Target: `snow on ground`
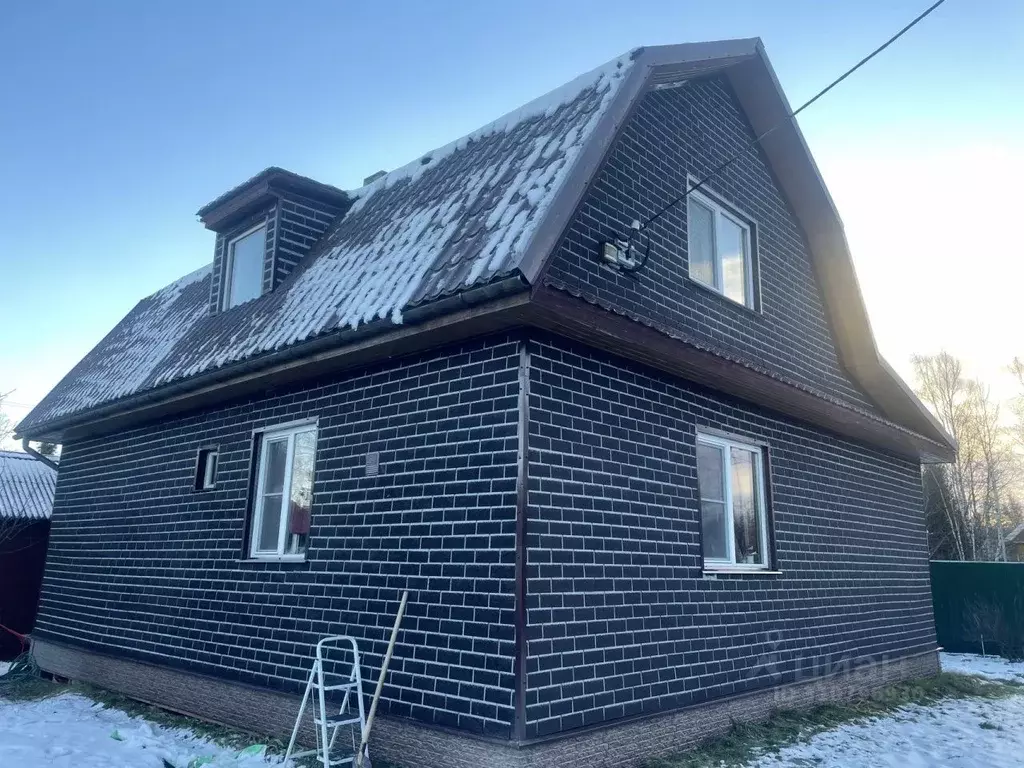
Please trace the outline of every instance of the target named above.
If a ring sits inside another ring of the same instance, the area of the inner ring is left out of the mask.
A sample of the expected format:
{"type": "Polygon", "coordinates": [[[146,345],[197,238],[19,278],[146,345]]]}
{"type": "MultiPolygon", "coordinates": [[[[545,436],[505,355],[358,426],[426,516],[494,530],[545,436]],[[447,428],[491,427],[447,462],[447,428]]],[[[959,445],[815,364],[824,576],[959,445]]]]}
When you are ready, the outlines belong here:
{"type": "MultiPolygon", "coordinates": [[[[892,715],[848,724],[817,734],[804,743],[792,745],[752,763],[755,768],[777,768],[803,766],[825,768],[1017,768],[1024,753],[1024,695],[1003,699],[974,699],[952,700],[929,706],[910,705],[899,708],[892,715]]],[[[1024,682],[1024,664],[1015,664],[996,657],[942,653],[941,658],[944,671],[981,675],[993,679],[1024,682]]]]}
{"type": "MultiPolygon", "coordinates": [[[[1016,768],[1024,751],[1024,695],[1000,699],[952,700],[929,706],[908,705],[888,716],[847,724],[818,734],[751,763],[756,768],[810,767],[821,768],[1016,768]]],[[[35,702],[0,701],[0,765],[27,768],[162,768],[164,759],[181,768],[199,764],[215,768],[263,768],[282,764],[281,759],[239,754],[236,750],[220,747],[185,730],[166,728],[103,706],[77,694],[67,693],[35,702]]],[[[943,669],[1024,683],[1024,663],[1011,663],[998,658],[956,654],[942,654],[943,669]]]]}
{"type": "Polygon", "coordinates": [[[944,671],[980,676],[990,679],[1024,683],[1024,662],[1013,663],[999,657],[970,654],[950,653],[940,653],[941,664],[944,671]]]}
{"type": "Polygon", "coordinates": [[[8,670],[10,666],[10,662],[0,662],[0,676],[5,675],[8,670]]]}
{"type": "Polygon", "coordinates": [[[63,694],[38,701],[0,701],[0,765],[21,768],[162,768],[164,759],[179,767],[202,765],[208,768],[262,768],[283,763],[281,759],[250,755],[239,756],[239,751],[218,746],[185,730],[166,728],[103,706],[77,694],[63,694]]]}

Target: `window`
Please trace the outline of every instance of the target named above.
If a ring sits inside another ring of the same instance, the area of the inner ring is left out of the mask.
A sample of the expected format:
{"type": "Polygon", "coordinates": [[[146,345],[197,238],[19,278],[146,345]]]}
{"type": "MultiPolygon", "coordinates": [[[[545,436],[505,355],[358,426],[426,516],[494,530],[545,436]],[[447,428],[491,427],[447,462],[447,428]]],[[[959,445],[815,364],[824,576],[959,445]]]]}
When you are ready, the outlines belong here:
{"type": "Polygon", "coordinates": [[[301,559],[305,553],[309,534],[316,438],[316,426],[309,424],[267,431],[258,436],[258,461],[250,546],[250,556],[254,558],[270,558],[301,559]]]}
{"type": "Polygon", "coordinates": [[[692,193],[688,196],[688,235],[689,277],[750,308],[754,306],[753,292],[753,268],[751,260],[751,227],[735,215],[703,195],[692,193]]]}
{"type": "Polygon", "coordinates": [[[762,450],[758,447],[731,439],[699,434],[697,438],[697,461],[704,563],[706,568],[725,567],[731,568],[764,569],[769,568],[767,517],[764,488],[765,483],[762,450]]]}
{"type": "Polygon", "coordinates": [[[206,490],[215,488],[216,484],[216,476],[218,461],[218,450],[211,448],[200,449],[198,456],[195,480],[195,490],[206,490]]]}
{"type": "Polygon", "coordinates": [[[227,252],[223,309],[227,309],[259,297],[262,293],[262,288],[266,233],[266,225],[261,225],[229,241],[227,252]]]}

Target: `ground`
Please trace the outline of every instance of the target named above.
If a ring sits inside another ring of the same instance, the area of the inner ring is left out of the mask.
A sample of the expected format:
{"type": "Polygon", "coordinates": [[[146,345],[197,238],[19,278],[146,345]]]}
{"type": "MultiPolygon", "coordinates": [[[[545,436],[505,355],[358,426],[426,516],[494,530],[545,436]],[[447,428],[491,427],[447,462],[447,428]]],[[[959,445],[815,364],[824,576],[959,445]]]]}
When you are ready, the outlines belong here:
{"type": "MultiPolygon", "coordinates": [[[[267,755],[261,745],[245,745],[237,734],[229,739],[234,746],[226,746],[223,734],[215,741],[173,724],[179,719],[137,707],[136,711],[149,712],[150,719],[116,708],[125,702],[88,689],[58,689],[56,694],[35,700],[10,700],[0,695],[0,765],[22,768],[194,768],[260,768],[283,765],[280,756],[267,755]]],[[[884,716],[847,723],[795,741],[773,754],[754,754],[746,764],[758,768],[802,767],[831,768],[946,766],[950,768],[1006,768],[1019,765],[1024,743],[1024,687],[995,697],[948,699],[929,705],[907,704],[884,716]]],[[[1001,659],[957,654],[942,654],[943,669],[1024,686],[1024,663],[1012,664],[1001,659]]],[[[206,733],[213,729],[196,725],[206,733]]]]}

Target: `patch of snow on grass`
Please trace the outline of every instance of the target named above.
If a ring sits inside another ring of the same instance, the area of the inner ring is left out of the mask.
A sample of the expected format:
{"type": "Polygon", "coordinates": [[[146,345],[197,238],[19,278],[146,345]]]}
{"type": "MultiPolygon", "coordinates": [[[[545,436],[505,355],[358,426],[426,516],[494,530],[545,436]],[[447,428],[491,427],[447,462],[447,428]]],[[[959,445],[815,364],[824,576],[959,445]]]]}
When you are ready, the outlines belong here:
{"type": "Polygon", "coordinates": [[[819,768],[912,768],[928,766],[955,768],[1013,768],[1020,765],[1024,749],[1024,697],[1015,696],[1003,699],[965,699],[928,706],[910,705],[902,707],[890,716],[844,725],[815,735],[806,742],[784,748],[777,754],[760,758],[750,764],[758,768],[778,768],[797,766],[813,766],[819,768]]]}
{"type": "Polygon", "coordinates": [[[11,663],[9,662],[0,662],[0,676],[6,674],[10,667],[11,663]]]}
{"type": "Polygon", "coordinates": [[[0,702],[0,765],[21,768],[162,768],[164,760],[183,768],[196,758],[211,758],[202,764],[211,768],[259,768],[284,764],[281,759],[255,755],[239,756],[238,751],[216,745],[185,730],[166,728],[103,706],[77,694],[62,694],[51,698],[28,702],[0,702]]]}
{"type": "Polygon", "coordinates": [[[943,653],[939,654],[943,671],[979,676],[989,679],[1024,683],[1024,662],[1011,662],[999,657],[957,653],[943,653]]]}

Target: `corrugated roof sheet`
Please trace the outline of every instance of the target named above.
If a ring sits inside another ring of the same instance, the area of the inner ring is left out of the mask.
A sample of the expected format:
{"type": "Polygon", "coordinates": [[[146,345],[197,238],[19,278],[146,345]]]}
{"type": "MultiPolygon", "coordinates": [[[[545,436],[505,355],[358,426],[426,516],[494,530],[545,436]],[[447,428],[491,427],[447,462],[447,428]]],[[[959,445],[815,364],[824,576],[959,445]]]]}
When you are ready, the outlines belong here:
{"type": "Polygon", "coordinates": [[[601,67],[449,145],[429,153],[352,194],[357,200],[303,263],[274,292],[220,314],[209,315],[210,267],[202,268],[143,300],[65,377],[19,425],[18,433],[163,385],[339,330],[381,319],[401,324],[403,310],[517,273],[530,239],[632,64],[631,54],[601,67]]]}
{"type": "Polygon", "coordinates": [[[10,451],[0,451],[0,518],[11,519],[50,519],[57,472],[42,462],[25,453],[10,451]]]}

